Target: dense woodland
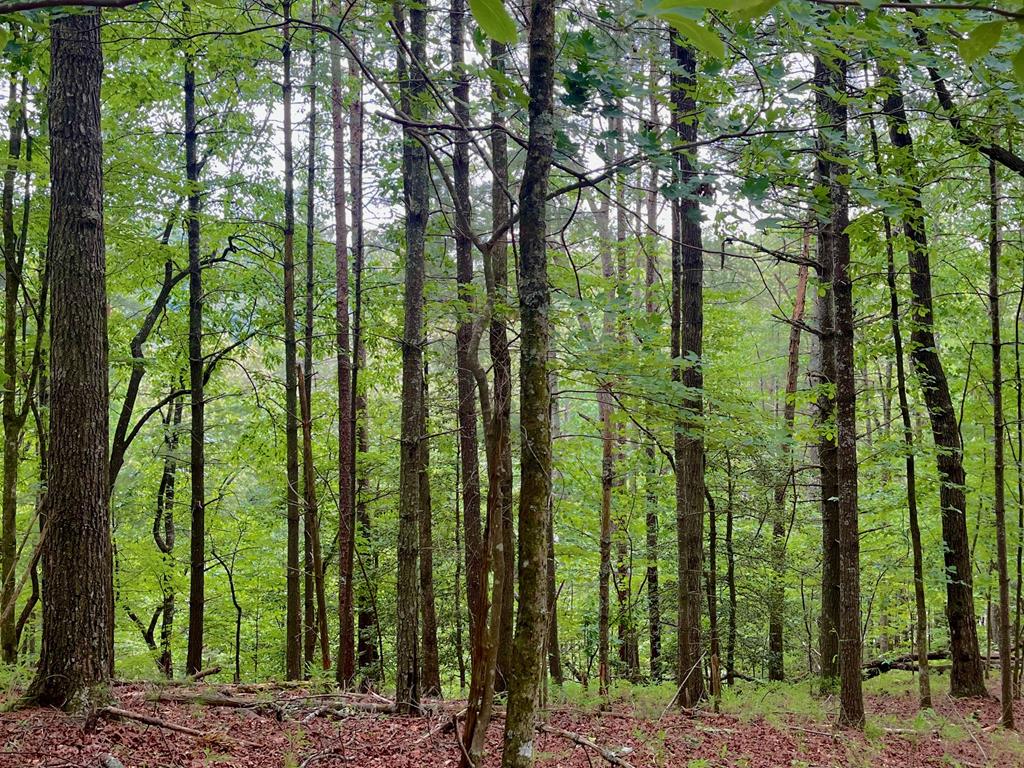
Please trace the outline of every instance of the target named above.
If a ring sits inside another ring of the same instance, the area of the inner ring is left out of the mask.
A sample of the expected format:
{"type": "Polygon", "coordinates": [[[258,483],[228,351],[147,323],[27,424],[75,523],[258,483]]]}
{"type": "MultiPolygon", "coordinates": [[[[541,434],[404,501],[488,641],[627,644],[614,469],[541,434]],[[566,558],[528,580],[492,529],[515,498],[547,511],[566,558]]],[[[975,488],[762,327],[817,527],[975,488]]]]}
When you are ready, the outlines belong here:
{"type": "Polygon", "coordinates": [[[117,715],[118,680],[295,681],[349,693],[352,708],[421,716],[444,700],[461,700],[452,755],[468,767],[483,765],[491,721],[503,730],[501,765],[532,766],[539,718],[556,691],[590,689],[603,698],[664,683],[666,709],[714,709],[734,684],[808,683],[842,727],[865,728],[864,678],[912,671],[922,709],[938,698],[995,696],[1008,729],[1024,682],[1024,394],[1021,339],[1024,308],[1024,12],[1018,4],[832,0],[473,0],[366,2],[355,0],[94,0],[78,3],[2,0],[3,116],[3,484],[0,544],[0,645],[11,702],[117,715]]]}

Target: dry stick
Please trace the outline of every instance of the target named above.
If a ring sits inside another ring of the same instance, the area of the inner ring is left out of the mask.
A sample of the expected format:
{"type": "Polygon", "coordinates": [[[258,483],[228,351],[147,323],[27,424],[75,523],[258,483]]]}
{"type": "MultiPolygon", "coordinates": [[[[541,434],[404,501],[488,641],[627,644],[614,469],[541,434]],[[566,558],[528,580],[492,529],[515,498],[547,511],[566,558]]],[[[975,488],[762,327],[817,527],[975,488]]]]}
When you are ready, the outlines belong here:
{"type": "Polygon", "coordinates": [[[988,763],[988,756],[967,720],[960,712],[951,696],[947,692],[946,697],[947,699],[953,707],[954,711],[960,719],[968,733],[976,745],[982,757],[986,764],[988,763]]]}
{"type": "Polygon", "coordinates": [[[131,720],[200,738],[208,738],[212,735],[189,727],[168,722],[155,717],[118,708],[108,706],[98,710],[97,715],[117,719],[131,720]]]}
{"type": "Polygon", "coordinates": [[[186,678],[186,682],[198,682],[204,678],[221,672],[222,670],[221,666],[216,665],[196,673],[186,678]]]}
{"type": "Polygon", "coordinates": [[[631,764],[613,752],[599,745],[593,741],[581,735],[545,724],[537,724],[536,729],[541,732],[556,735],[567,739],[579,745],[595,751],[603,758],[610,763],[621,768],[634,768],[631,764]]]}

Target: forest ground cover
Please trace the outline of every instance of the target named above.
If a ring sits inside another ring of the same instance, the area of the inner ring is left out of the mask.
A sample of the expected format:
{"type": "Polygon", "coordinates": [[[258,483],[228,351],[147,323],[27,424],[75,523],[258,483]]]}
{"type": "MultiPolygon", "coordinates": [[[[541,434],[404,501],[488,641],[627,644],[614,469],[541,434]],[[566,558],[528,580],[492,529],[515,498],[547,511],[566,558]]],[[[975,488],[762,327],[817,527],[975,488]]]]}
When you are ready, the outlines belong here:
{"type": "MultiPolygon", "coordinates": [[[[586,738],[633,768],[662,766],[755,768],[833,766],[1024,766],[1024,744],[1018,734],[999,730],[999,699],[954,699],[947,696],[945,676],[938,677],[933,711],[918,712],[915,681],[911,673],[893,672],[865,683],[868,724],[864,735],[834,728],[836,701],[811,695],[811,682],[774,685],[740,684],[724,693],[719,714],[707,707],[687,713],[668,706],[675,686],[619,686],[605,702],[594,693],[569,686],[560,691],[552,689],[547,709],[546,726],[586,738]]],[[[102,717],[85,722],[53,709],[9,709],[0,715],[0,766],[43,766],[50,768],[117,766],[103,761],[110,755],[126,768],[222,766],[290,768],[356,766],[396,768],[458,765],[459,745],[449,723],[465,706],[461,700],[434,703],[434,711],[425,717],[401,717],[339,706],[333,694],[317,687],[181,685],[123,683],[113,689],[119,708],[203,733],[196,736],[138,722],[102,717]],[[217,695],[253,702],[251,708],[211,706],[208,698],[217,695]]],[[[563,733],[541,732],[536,743],[537,765],[582,768],[612,764],[593,749],[573,742],[563,733]]],[[[502,723],[500,717],[488,731],[488,766],[499,764],[502,723]]],[[[17,689],[4,693],[7,706],[17,698],[17,689]]],[[[1024,715],[1024,703],[1017,701],[1018,716],[1024,715]]]]}

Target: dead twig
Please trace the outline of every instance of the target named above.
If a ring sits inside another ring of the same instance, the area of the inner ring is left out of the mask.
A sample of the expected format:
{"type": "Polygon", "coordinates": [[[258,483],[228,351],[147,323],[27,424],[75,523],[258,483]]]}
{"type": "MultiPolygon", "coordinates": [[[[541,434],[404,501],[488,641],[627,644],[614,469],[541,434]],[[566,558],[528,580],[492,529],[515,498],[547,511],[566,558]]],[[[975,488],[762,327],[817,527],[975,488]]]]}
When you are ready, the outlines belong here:
{"type": "Polygon", "coordinates": [[[537,730],[541,732],[559,736],[579,745],[592,750],[612,765],[622,768],[633,768],[633,766],[613,751],[599,745],[590,739],[578,734],[541,723],[537,725],[537,730]]]}

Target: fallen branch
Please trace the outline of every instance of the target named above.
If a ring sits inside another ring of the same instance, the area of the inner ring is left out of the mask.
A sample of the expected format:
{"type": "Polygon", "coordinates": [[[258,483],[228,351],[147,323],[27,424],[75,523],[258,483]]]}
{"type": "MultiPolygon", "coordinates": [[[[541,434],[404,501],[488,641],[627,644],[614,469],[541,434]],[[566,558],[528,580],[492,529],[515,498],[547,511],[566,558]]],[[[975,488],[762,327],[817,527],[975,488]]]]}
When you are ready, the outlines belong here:
{"type": "Polygon", "coordinates": [[[193,675],[186,677],[186,682],[197,682],[209,676],[220,673],[222,670],[221,666],[217,665],[198,672],[193,675]]]}
{"type": "Polygon", "coordinates": [[[146,714],[134,712],[115,707],[108,706],[98,710],[97,714],[104,717],[134,721],[176,732],[200,738],[211,738],[212,734],[207,733],[188,727],[169,722],[146,714]]]}
{"type": "Polygon", "coordinates": [[[634,768],[631,764],[614,752],[599,745],[595,742],[581,735],[542,723],[537,725],[537,730],[541,732],[559,736],[579,745],[594,751],[611,764],[620,768],[634,768]]]}

